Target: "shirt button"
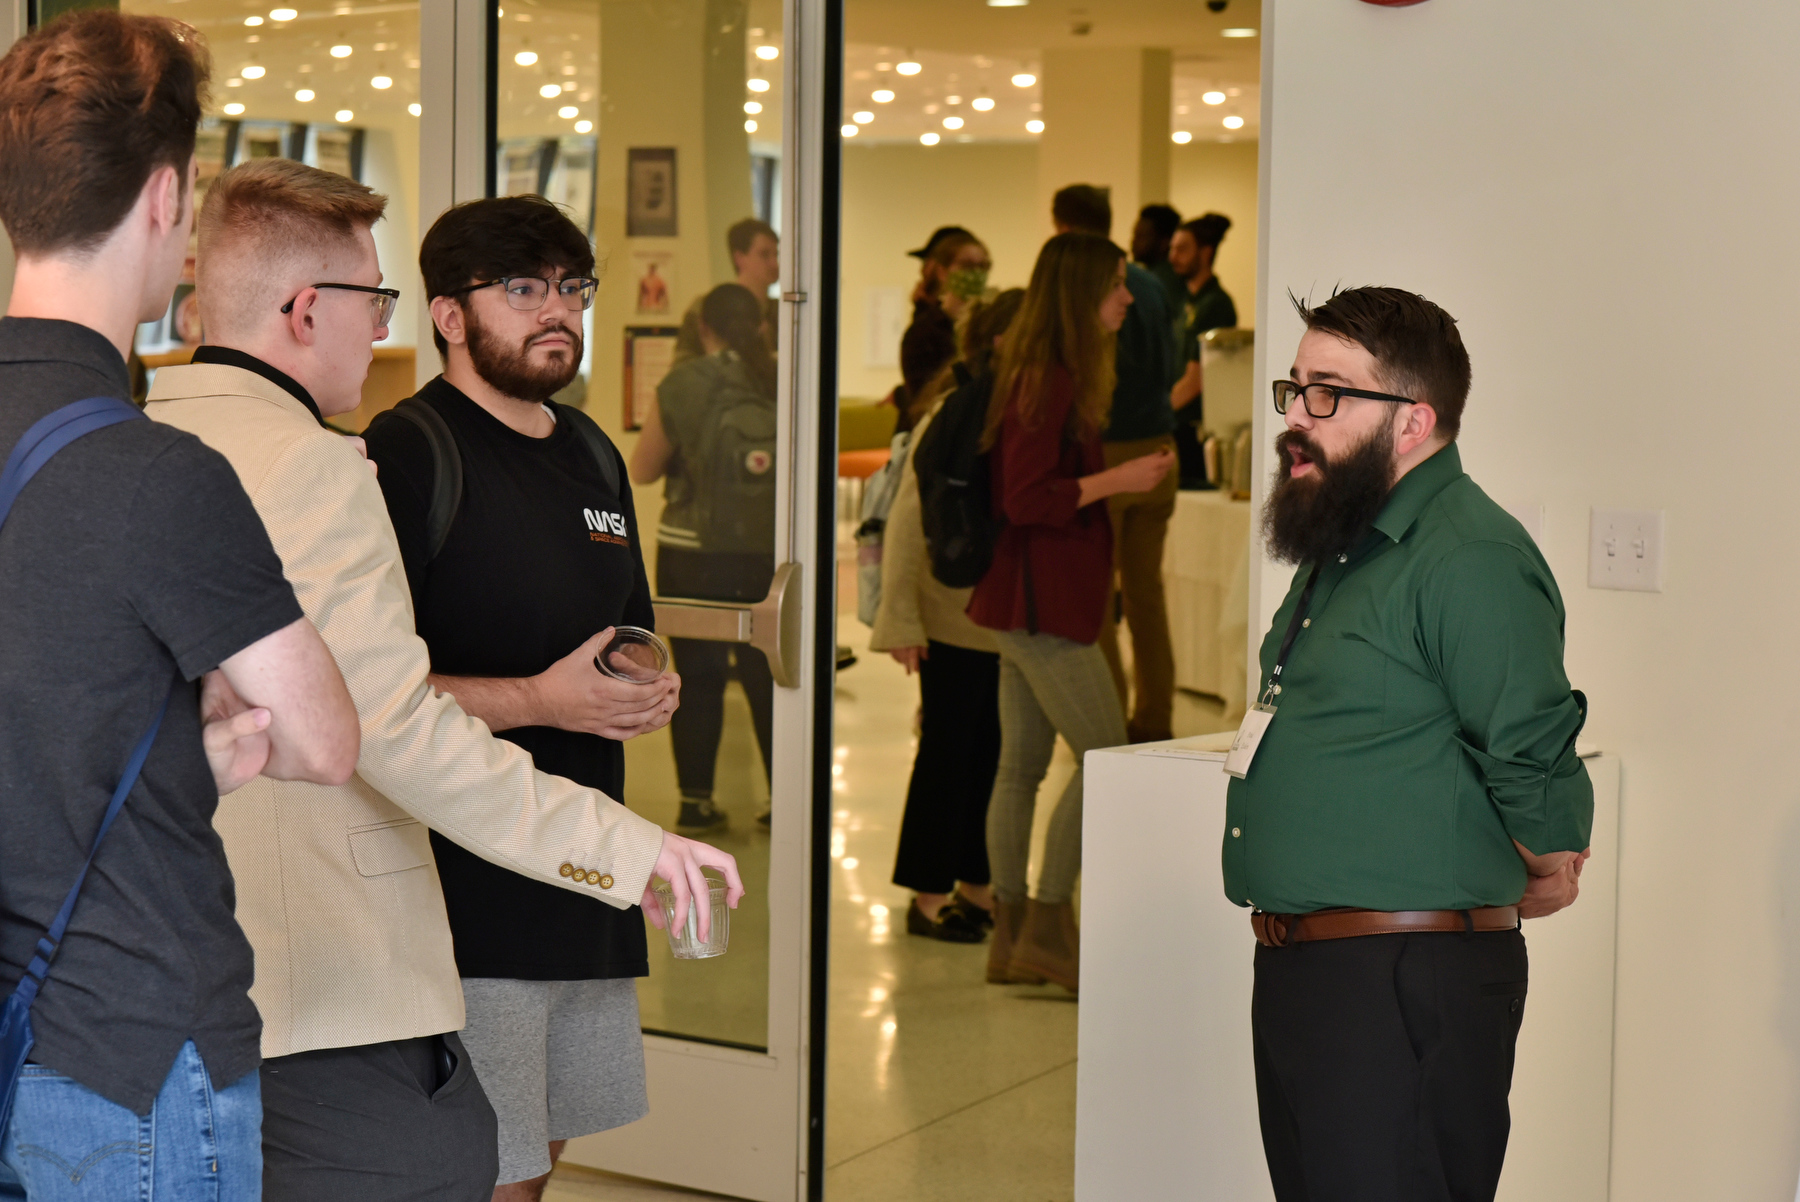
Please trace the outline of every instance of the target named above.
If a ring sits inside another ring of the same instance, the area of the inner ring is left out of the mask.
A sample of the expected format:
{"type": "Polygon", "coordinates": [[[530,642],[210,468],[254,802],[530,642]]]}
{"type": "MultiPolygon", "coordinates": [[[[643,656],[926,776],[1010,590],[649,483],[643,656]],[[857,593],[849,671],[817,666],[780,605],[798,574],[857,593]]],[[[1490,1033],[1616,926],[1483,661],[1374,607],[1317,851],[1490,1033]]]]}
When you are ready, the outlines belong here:
{"type": "Polygon", "coordinates": [[[1310,618],[1303,619],[1302,626],[1304,628],[1309,628],[1311,622],[1310,618]]]}
{"type": "Polygon", "coordinates": [[[578,883],[586,883],[587,875],[586,870],[579,868],[573,869],[572,878],[578,883]]]}
{"type": "Polygon", "coordinates": [[[1347,563],[1347,554],[1340,554],[1338,557],[1338,563],[1347,563]]]}
{"type": "Polygon", "coordinates": [[[1241,828],[1233,827],[1231,831],[1232,837],[1237,838],[1241,836],[1241,828]]]}
{"type": "Polygon", "coordinates": [[[601,889],[606,890],[610,890],[614,884],[614,877],[610,874],[601,874],[598,878],[598,884],[601,889]]]}
{"type": "Polygon", "coordinates": [[[573,876],[575,869],[571,863],[565,862],[560,867],[559,871],[561,876],[566,878],[573,876]]]}

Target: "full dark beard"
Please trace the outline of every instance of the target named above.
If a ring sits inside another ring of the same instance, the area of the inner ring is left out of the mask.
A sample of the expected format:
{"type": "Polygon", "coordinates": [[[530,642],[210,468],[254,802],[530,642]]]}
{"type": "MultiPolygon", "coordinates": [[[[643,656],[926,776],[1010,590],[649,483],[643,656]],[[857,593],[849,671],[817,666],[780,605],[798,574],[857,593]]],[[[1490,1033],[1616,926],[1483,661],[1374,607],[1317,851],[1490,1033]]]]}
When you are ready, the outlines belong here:
{"type": "Polygon", "coordinates": [[[499,336],[484,328],[471,308],[466,308],[467,344],[472,364],[482,379],[504,395],[529,402],[544,401],[568,385],[578,373],[583,351],[582,335],[579,329],[564,326],[538,330],[516,348],[505,346],[499,336]],[[545,365],[534,365],[530,356],[530,344],[537,339],[559,331],[571,338],[567,361],[552,360],[545,365]]]}
{"type": "Polygon", "coordinates": [[[1287,430],[1275,440],[1280,465],[1261,519],[1269,554],[1279,561],[1296,564],[1316,563],[1349,552],[1363,536],[1380,512],[1393,488],[1395,430],[1386,422],[1361,443],[1335,461],[1328,461],[1320,448],[1303,431],[1287,430]],[[1313,471],[1297,478],[1290,475],[1296,447],[1315,465],[1313,471]]]}

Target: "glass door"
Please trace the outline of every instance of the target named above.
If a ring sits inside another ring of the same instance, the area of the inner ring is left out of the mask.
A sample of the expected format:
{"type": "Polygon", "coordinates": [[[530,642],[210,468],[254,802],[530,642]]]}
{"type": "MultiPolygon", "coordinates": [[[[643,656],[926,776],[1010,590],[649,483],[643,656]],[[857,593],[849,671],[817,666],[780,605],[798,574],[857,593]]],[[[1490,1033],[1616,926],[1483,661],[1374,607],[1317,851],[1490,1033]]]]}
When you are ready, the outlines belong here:
{"type": "Polygon", "coordinates": [[[497,0],[453,0],[455,37],[438,39],[455,78],[449,173],[454,195],[539,193],[564,206],[595,242],[605,275],[587,322],[584,370],[562,400],[585,405],[630,461],[645,560],[657,598],[657,621],[683,677],[683,705],[671,727],[627,743],[626,803],[655,821],[733,852],[749,889],[722,959],[677,962],[652,931],[650,976],[639,983],[652,1113],[638,1124],[570,1142],[566,1162],[752,1199],[808,1197],[817,1096],[811,994],[815,920],[811,879],[815,753],[829,745],[831,630],[831,525],[820,505],[836,475],[830,400],[821,401],[820,311],[827,210],[834,210],[834,123],[826,135],[824,5],[820,0],[497,0]],[[478,85],[490,96],[479,177],[467,93],[478,85]]]}

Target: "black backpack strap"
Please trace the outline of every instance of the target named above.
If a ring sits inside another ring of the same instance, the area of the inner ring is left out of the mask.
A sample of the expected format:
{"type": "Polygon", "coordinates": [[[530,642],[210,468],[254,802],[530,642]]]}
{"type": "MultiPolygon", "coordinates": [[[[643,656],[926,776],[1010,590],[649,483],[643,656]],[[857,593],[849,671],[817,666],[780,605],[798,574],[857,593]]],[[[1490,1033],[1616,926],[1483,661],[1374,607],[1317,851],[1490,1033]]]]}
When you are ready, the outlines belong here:
{"type": "Polygon", "coordinates": [[[568,405],[557,403],[554,410],[558,417],[567,419],[596,462],[605,485],[614,496],[623,497],[619,472],[620,455],[609,437],[597,423],[582,410],[568,405]]]}
{"type": "Polygon", "coordinates": [[[439,413],[428,403],[415,396],[398,403],[390,412],[418,428],[424,436],[431,451],[434,469],[431,497],[427,513],[427,563],[437,557],[460,507],[463,491],[463,473],[460,452],[452,431],[439,413]]]}

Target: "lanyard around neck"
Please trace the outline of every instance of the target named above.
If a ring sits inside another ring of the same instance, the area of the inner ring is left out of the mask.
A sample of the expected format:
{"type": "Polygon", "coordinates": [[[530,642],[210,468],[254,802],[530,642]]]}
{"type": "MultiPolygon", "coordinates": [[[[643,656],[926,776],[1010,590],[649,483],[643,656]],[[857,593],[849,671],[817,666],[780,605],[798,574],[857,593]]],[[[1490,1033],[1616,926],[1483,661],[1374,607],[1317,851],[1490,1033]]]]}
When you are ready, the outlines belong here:
{"type": "Polygon", "coordinates": [[[1281,677],[1286,662],[1301,629],[1308,624],[1307,616],[1311,601],[1320,573],[1321,565],[1315,564],[1304,588],[1281,644],[1266,687],[1259,704],[1268,704],[1281,690],[1281,677]]]}

